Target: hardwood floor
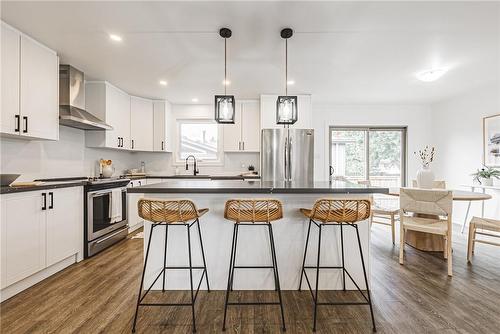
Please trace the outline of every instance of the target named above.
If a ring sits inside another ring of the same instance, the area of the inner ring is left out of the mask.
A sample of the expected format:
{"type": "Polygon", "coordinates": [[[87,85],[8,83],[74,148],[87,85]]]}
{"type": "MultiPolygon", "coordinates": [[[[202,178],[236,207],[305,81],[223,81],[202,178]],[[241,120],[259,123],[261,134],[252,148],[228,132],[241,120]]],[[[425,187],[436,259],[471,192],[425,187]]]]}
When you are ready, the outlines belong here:
{"type": "MultiPolygon", "coordinates": [[[[472,265],[466,265],[466,234],[461,235],[457,226],[454,235],[454,278],[447,278],[446,263],[442,258],[442,253],[430,254],[406,247],[405,266],[400,266],[398,262],[398,246],[393,246],[390,240],[390,229],[384,226],[372,225],[372,287],[378,333],[499,333],[500,326],[500,248],[478,243],[472,265]]],[[[134,311],[142,260],[142,239],[127,239],[93,258],[72,266],[1,304],[0,328],[2,333],[130,333],[134,311]]],[[[368,306],[331,307],[323,306],[318,309],[318,333],[371,333],[371,326],[368,306]]],[[[280,333],[279,309],[274,306],[229,308],[227,333],[280,333]]],[[[191,333],[191,316],[189,308],[144,308],[140,310],[137,327],[137,333],[191,333]]],[[[312,324],[312,304],[309,292],[283,291],[287,324],[287,333],[310,333],[312,324]]],[[[223,313],[224,291],[200,292],[197,303],[197,321],[198,333],[220,333],[223,313]]],[[[160,300],[166,296],[174,303],[188,298],[188,292],[156,292],[151,294],[151,301],[160,300]]],[[[238,297],[264,299],[273,297],[272,292],[239,292],[238,297]]],[[[320,294],[327,299],[351,299],[356,294],[325,291],[320,294]]]]}

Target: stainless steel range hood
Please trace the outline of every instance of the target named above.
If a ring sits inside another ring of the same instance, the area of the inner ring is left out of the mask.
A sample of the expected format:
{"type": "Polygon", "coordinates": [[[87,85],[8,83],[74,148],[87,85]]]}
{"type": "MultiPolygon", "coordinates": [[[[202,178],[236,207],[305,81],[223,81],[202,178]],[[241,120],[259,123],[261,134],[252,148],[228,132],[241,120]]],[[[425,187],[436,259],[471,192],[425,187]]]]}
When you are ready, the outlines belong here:
{"type": "Polygon", "coordinates": [[[85,110],[85,88],[84,73],[75,68],[70,65],[60,65],[59,70],[59,117],[61,125],[87,130],[111,130],[113,128],[95,116],[86,111],[85,110]]]}

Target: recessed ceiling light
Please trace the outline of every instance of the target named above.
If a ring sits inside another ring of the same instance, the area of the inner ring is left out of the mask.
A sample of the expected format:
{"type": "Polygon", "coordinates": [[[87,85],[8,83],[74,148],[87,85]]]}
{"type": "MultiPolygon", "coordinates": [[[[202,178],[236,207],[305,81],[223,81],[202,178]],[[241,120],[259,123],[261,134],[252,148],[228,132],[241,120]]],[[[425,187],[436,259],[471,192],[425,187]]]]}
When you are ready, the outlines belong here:
{"type": "Polygon", "coordinates": [[[110,34],[109,37],[112,40],[117,42],[121,42],[122,41],[122,37],[118,35],[114,34],[110,34]]]}
{"type": "Polygon", "coordinates": [[[163,80],[161,80],[160,79],[159,84],[163,86],[167,86],[168,82],[167,84],[167,81],[163,80]]]}
{"type": "Polygon", "coordinates": [[[231,81],[226,79],[227,80],[223,80],[222,84],[225,85],[226,85],[226,86],[231,84],[231,81]]]}
{"type": "Polygon", "coordinates": [[[287,85],[294,85],[295,83],[295,81],[293,80],[288,80],[287,83],[287,85]]]}
{"type": "Polygon", "coordinates": [[[198,103],[198,98],[192,98],[192,100],[191,101],[196,103],[197,101],[198,103]]]}
{"type": "Polygon", "coordinates": [[[420,72],[416,74],[417,79],[423,82],[432,82],[437,80],[443,76],[447,71],[447,69],[441,68],[434,68],[436,69],[431,69],[423,71],[420,72]]]}

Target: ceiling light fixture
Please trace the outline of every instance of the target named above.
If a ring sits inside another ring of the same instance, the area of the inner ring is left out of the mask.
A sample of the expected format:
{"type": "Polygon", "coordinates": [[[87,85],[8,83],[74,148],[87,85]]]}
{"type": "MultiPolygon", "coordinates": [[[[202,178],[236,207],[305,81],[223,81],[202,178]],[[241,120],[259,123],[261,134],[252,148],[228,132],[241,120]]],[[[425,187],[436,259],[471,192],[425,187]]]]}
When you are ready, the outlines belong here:
{"type": "Polygon", "coordinates": [[[282,124],[286,126],[293,124],[297,121],[297,96],[288,96],[288,87],[289,83],[288,78],[288,39],[293,36],[293,30],[289,28],[282,29],[280,34],[283,39],[285,39],[285,96],[278,96],[276,104],[276,120],[277,124],[282,124]]]}
{"type": "Polygon", "coordinates": [[[198,98],[192,98],[192,100],[191,101],[195,103],[198,102],[198,98]]]}
{"type": "Polygon", "coordinates": [[[222,84],[225,85],[230,85],[231,83],[231,81],[229,80],[223,80],[222,84]]]}
{"type": "Polygon", "coordinates": [[[110,34],[109,37],[112,40],[117,42],[121,42],[122,41],[122,37],[118,35],[114,34],[110,34]]]}
{"type": "Polygon", "coordinates": [[[423,82],[432,82],[437,80],[443,76],[447,71],[447,69],[441,68],[434,68],[436,69],[431,69],[423,71],[420,72],[416,74],[417,79],[423,82]]]}
{"type": "Polygon", "coordinates": [[[231,29],[225,28],[220,28],[219,34],[224,40],[224,82],[223,80],[224,88],[224,95],[215,95],[215,120],[217,123],[230,124],[235,124],[235,99],[233,95],[227,95],[227,87],[230,82],[227,78],[227,39],[231,37],[232,33],[231,29]]]}
{"type": "Polygon", "coordinates": [[[295,83],[295,81],[293,80],[288,80],[287,83],[287,85],[294,85],[295,83]]]}
{"type": "Polygon", "coordinates": [[[163,80],[161,80],[160,79],[159,84],[163,86],[167,86],[168,82],[167,84],[167,81],[163,80]]]}

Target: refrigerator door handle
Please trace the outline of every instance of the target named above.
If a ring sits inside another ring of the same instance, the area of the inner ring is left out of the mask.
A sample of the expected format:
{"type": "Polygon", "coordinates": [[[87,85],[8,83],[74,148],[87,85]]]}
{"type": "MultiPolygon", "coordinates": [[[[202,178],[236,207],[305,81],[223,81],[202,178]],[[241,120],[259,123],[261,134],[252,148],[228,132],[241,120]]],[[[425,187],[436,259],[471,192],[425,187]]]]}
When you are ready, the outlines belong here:
{"type": "Polygon", "coordinates": [[[292,163],[291,165],[292,157],[292,147],[293,147],[292,143],[292,139],[290,136],[289,140],[288,155],[288,162],[289,160],[288,167],[288,181],[292,181],[292,163]]]}
{"type": "Polygon", "coordinates": [[[285,171],[285,181],[288,181],[288,172],[287,174],[288,167],[288,139],[289,138],[285,137],[285,161],[284,165],[285,171]]]}

